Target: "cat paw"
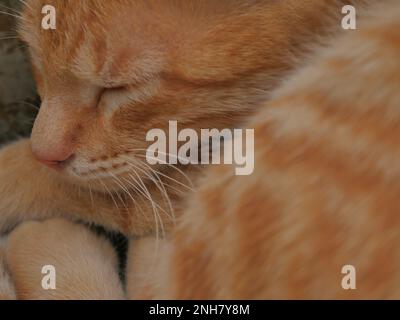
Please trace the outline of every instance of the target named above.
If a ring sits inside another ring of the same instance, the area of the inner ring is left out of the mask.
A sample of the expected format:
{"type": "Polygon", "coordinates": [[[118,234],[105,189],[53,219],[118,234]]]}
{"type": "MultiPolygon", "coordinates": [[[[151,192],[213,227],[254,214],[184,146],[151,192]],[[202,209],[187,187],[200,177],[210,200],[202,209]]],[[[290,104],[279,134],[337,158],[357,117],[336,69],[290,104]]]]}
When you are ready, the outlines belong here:
{"type": "Polygon", "coordinates": [[[14,281],[18,297],[23,299],[124,299],[124,294],[118,273],[118,266],[116,254],[108,240],[97,235],[84,226],[79,224],[60,219],[53,219],[40,222],[26,222],[19,226],[10,234],[7,255],[7,259],[12,277],[14,281]]]}

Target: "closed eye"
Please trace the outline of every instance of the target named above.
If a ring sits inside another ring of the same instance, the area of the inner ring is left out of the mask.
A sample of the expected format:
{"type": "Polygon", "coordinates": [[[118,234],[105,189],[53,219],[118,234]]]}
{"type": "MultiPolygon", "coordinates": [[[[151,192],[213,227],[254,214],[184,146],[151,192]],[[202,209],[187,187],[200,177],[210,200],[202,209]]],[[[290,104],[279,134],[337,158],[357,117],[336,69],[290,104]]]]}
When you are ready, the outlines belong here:
{"type": "Polygon", "coordinates": [[[104,90],[109,91],[115,91],[126,90],[127,88],[127,86],[123,85],[119,85],[121,86],[116,86],[104,87],[103,92],[104,90]]]}
{"type": "Polygon", "coordinates": [[[104,94],[112,93],[116,93],[124,91],[128,89],[128,87],[126,86],[120,85],[122,86],[115,86],[105,87],[101,90],[99,98],[99,101],[104,94]]]}
{"type": "Polygon", "coordinates": [[[103,87],[99,94],[98,100],[97,103],[97,107],[105,106],[113,108],[120,104],[122,102],[124,102],[120,100],[126,98],[129,87],[125,86],[121,85],[123,86],[117,86],[103,87]]]}

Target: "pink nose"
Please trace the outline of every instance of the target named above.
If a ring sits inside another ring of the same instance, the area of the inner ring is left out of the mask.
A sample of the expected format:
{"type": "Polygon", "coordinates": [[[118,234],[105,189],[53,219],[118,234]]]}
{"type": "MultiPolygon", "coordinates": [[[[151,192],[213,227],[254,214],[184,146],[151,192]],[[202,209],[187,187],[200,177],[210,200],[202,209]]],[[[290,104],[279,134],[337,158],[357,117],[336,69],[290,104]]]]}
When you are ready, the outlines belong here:
{"type": "Polygon", "coordinates": [[[67,162],[67,161],[71,159],[73,155],[72,151],[69,151],[69,153],[66,149],[65,152],[50,152],[45,154],[40,152],[35,151],[35,149],[33,149],[33,153],[36,159],[43,164],[53,169],[57,170],[61,170],[67,162]]]}

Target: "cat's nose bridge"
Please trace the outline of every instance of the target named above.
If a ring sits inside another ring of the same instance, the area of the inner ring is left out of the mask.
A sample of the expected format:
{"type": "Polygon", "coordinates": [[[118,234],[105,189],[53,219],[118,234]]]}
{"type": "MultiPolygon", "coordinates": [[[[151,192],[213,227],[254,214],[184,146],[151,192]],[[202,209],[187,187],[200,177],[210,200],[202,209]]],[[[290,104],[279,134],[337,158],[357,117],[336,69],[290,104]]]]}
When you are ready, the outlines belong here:
{"type": "Polygon", "coordinates": [[[51,167],[62,163],[71,158],[75,151],[80,123],[78,115],[71,110],[63,107],[51,108],[45,102],[41,108],[37,117],[32,131],[31,140],[32,150],[36,158],[43,163],[51,167]]]}

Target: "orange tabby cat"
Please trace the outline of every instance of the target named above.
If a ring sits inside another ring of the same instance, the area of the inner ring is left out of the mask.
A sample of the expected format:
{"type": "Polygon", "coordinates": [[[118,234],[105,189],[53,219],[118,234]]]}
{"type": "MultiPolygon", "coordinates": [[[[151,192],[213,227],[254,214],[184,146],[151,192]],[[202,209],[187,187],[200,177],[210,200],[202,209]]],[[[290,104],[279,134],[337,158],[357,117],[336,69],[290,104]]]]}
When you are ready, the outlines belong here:
{"type": "MultiPolygon", "coordinates": [[[[187,166],[178,168],[163,165],[148,169],[144,155],[149,143],[145,140],[147,131],[154,128],[167,129],[169,120],[177,120],[181,128],[237,128],[269,95],[271,90],[295,62],[293,56],[299,56],[314,38],[313,31],[319,29],[321,34],[334,25],[339,27],[341,1],[238,1],[130,1],[126,0],[106,1],[27,1],[22,16],[20,34],[29,46],[42,104],[33,129],[31,140],[12,145],[1,156],[2,167],[7,168],[0,178],[8,183],[3,185],[2,196],[17,192],[24,198],[19,201],[7,196],[0,201],[0,210],[7,215],[0,222],[0,230],[6,230],[20,220],[21,216],[27,219],[61,214],[98,223],[134,235],[152,233],[155,227],[151,202],[147,199],[149,195],[126,193],[124,189],[134,190],[135,179],[144,179],[156,169],[171,178],[159,177],[173,186],[167,191],[177,212],[182,194],[187,194],[187,180],[178,169],[189,175],[196,174],[197,168],[187,166]],[[53,3],[57,13],[57,30],[42,30],[42,6],[53,3]],[[16,171],[28,181],[22,185],[14,175],[16,171]],[[29,149],[26,144],[32,144],[33,155],[29,149]],[[13,163],[2,164],[12,157],[13,163]],[[44,164],[57,170],[48,170],[44,164]]],[[[165,210],[159,210],[160,220],[165,224],[171,224],[169,207],[155,184],[150,181],[146,187],[151,188],[150,196],[165,210]]]]}
{"type": "MultiPolygon", "coordinates": [[[[396,135],[399,125],[396,109],[400,101],[396,88],[400,73],[398,20],[400,5],[390,0],[370,9],[356,31],[340,31],[330,45],[316,51],[308,66],[302,68],[273,95],[272,101],[263,103],[277,82],[293,65],[295,57],[314,40],[310,32],[316,28],[340,26],[339,13],[344,1],[164,1],[86,1],[78,6],[72,1],[52,1],[58,12],[57,31],[40,30],[42,1],[28,1],[23,15],[22,34],[31,49],[32,60],[43,102],[30,141],[22,141],[4,148],[0,154],[0,227],[5,232],[21,221],[61,216],[97,223],[135,237],[131,242],[127,272],[127,297],[137,298],[399,298],[399,258],[395,250],[400,239],[396,230],[396,216],[400,187],[397,181],[396,135]],[[151,171],[143,158],[146,132],[152,128],[166,128],[170,118],[195,129],[245,126],[256,130],[256,170],[251,176],[235,176],[232,168],[223,166],[210,168],[183,209],[185,175],[193,180],[201,171],[191,167],[172,167],[160,165],[151,171]],[[342,266],[351,264],[357,268],[357,289],[346,291],[341,288],[342,266]],[[173,234],[162,239],[157,236],[161,226],[164,233],[173,227],[173,234]],[[169,199],[159,183],[174,183],[168,187],[169,199]],[[252,121],[244,122],[256,109],[261,109],[252,121]],[[173,212],[179,220],[174,228],[173,212]]],[[[49,220],[44,222],[27,222],[12,232],[8,240],[7,263],[19,298],[121,298],[124,294],[116,279],[115,257],[107,244],[80,225],[60,220],[49,220]],[[41,267],[50,263],[58,268],[57,290],[45,291],[40,287],[41,267]]],[[[359,6],[367,1],[352,1],[359,6]]]]}

